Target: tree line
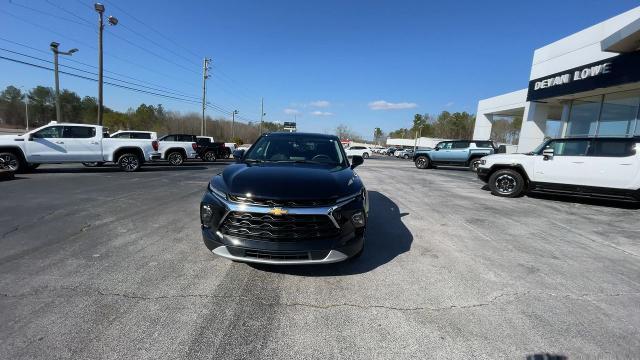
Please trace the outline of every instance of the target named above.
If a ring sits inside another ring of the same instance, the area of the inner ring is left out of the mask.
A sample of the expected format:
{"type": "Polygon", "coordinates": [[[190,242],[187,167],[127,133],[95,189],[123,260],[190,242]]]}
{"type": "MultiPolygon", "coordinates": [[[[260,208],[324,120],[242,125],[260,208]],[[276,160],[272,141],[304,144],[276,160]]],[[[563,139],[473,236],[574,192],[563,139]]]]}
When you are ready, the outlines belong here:
{"type": "Polygon", "coordinates": [[[475,116],[466,112],[457,112],[451,113],[447,111],[443,111],[435,117],[429,114],[415,114],[413,120],[412,128],[402,128],[389,132],[388,137],[393,138],[415,138],[416,136],[436,138],[453,139],[472,139],[475,122],[475,116]]]}
{"type": "MultiPolygon", "coordinates": [[[[112,133],[118,130],[132,130],[155,131],[158,135],[172,133],[200,134],[202,114],[194,113],[183,113],[166,110],[162,104],[153,105],[141,104],[136,108],[131,108],[124,112],[117,111],[105,106],[103,112],[103,123],[112,133]]],[[[9,85],[0,94],[0,127],[23,129],[26,127],[27,104],[28,110],[29,128],[33,129],[45,125],[56,118],[55,101],[55,92],[51,87],[37,86],[24,94],[19,88],[9,85]]],[[[234,135],[232,140],[232,122],[226,118],[206,116],[206,136],[211,136],[217,141],[234,142],[239,144],[255,142],[260,133],[260,122],[241,123],[236,121],[234,135]]],[[[60,92],[61,112],[61,119],[65,122],[95,124],[97,120],[97,98],[88,96],[81,97],[76,93],[65,88],[60,92]]],[[[262,125],[263,132],[283,130],[282,124],[264,121],[262,125]]]]}
{"type": "MultiPolygon", "coordinates": [[[[378,143],[384,143],[387,137],[392,138],[408,138],[412,139],[417,136],[446,139],[472,139],[475,125],[475,115],[464,112],[457,112],[451,113],[447,111],[443,111],[435,117],[429,114],[415,114],[413,120],[412,128],[401,128],[390,132],[386,134],[379,128],[374,128],[374,140],[378,143]]],[[[522,117],[510,117],[507,116],[494,119],[492,124],[491,139],[500,143],[517,144],[522,123],[522,117]]]]}

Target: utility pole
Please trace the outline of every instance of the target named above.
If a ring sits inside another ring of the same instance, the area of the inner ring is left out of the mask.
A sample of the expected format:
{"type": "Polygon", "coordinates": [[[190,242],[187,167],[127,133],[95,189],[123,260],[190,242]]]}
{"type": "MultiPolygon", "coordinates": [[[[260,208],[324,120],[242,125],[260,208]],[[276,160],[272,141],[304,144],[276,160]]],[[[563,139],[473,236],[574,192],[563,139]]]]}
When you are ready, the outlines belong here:
{"type": "Polygon", "coordinates": [[[28,94],[25,94],[25,107],[26,125],[26,131],[29,131],[29,117],[28,106],[29,98],[28,94]]]}
{"type": "Polygon", "coordinates": [[[236,116],[239,112],[238,110],[234,110],[232,113],[232,130],[231,141],[233,141],[235,137],[235,114],[236,116]]]}
{"type": "Polygon", "coordinates": [[[261,109],[260,126],[260,130],[259,134],[262,135],[263,129],[263,118],[265,114],[264,111],[264,98],[261,98],[261,109]]]}
{"type": "MultiPolygon", "coordinates": [[[[95,3],[94,6],[95,11],[99,13],[99,28],[98,35],[99,33],[98,66],[98,125],[102,126],[103,122],[103,32],[104,28],[103,17],[105,9],[104,5],[100,3],[95,3]]],[[[112,26],[118,25],[118,19],[112,16],[108,16],[108,23],[112,26]]]]}
{"type": "Polygon", "coordinates": [[[211,59],[204,58],[203,63],[203,88],[202,109],[202,113],[201,132],[201,136],[205,136],[206,134],[205,114],[206,104],[206,81],[209,76],[208,73],[209,67],[209,63],[211,59]]]}
{"type": "Polygon", "coordinates": [[[79,50],[75,48],[70,50],[66,52],[59,51],[59,43],[55,42],[51,42],[50,47],[54,55],[54,65],[55,87],[56,113],[56,121],[61,123],[61,106],[59,88],[59,80],[58,59],[59,55],[69,55],[69,56],[78,51],[79,50]]]}

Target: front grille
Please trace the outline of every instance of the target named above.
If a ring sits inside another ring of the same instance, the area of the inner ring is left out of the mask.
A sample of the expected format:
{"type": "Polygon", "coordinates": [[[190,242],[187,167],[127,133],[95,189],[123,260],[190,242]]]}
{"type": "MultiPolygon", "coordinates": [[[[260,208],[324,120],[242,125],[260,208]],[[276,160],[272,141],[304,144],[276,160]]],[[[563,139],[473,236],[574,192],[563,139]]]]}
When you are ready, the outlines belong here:
{"type": "Polygon", "coordinates": [[[236,202],[244,203],[252,205],[262,206],[277,207],[309,207],[330,206],[335,204],[335,200],[327,199],[317,199],[295,200],[280,200],[270,199],[252,198],[233,195],[229,195],[229,200],[236,202]]]}
{"type": "Polygon", "coordinates": [[[340,229],[336,228],[328,216],[320,215],[290,215],[278,216],[267,214],[262,214],[242,212],[230,212],[220,227],[220,231],[224,234],[243,238],[273,241],[294,241],[304,239],[315,239],[333,237],[339,234],[340,229]]]}

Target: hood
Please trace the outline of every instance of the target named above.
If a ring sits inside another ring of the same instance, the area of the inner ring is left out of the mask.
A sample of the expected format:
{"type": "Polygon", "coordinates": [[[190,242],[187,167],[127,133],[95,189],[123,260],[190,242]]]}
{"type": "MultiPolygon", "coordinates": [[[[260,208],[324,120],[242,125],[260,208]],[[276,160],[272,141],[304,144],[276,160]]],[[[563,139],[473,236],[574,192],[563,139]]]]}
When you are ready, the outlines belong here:
{"type": "Polygon", "coordinates": [[[221,175],[212,179],[212,185],[217,188],[225,187],[228,194],[243,196],[249,193],[256,198],[293,200],[312,199],[326,199],[343,197],[360,191],[362,184],[353,170],[349,168],[330,168],[308,164],[277,163],[255,164],[241,164],[228,165],[221,175]]]}
{"type": "Polygon", "coordinates": [[[0,141],[4,141],[4,142],[8,141],[12,141],[16,139],[23,139],[25,138],[21,135],[15,134],[13,135],[0,135],[0,141]]]}

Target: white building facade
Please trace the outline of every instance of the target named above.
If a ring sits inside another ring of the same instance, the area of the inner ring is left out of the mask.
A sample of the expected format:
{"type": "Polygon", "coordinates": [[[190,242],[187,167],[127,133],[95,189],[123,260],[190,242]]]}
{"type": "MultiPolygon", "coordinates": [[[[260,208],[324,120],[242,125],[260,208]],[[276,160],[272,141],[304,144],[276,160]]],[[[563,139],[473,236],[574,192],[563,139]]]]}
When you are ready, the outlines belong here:
{"type": "Polygon", "coordinates": [[[504,117],[521,116],[523,120],[519,136],[518,152],[530,152],[548,137],[573,137],[640,136],[640,6],[538,49],[534,52],[528,88],[478,101],[473,139],[490,139],[493,120],[504,117]]]}

